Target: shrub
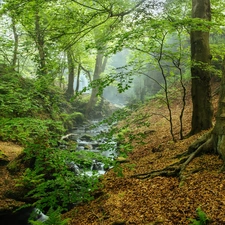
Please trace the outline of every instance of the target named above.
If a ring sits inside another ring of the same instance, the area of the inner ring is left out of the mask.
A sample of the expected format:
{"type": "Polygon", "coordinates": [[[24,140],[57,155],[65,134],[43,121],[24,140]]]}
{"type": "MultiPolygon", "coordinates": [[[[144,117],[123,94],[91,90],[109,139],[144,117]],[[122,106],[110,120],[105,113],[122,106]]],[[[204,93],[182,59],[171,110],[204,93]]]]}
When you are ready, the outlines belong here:
{"type": "Polygon", "coordinates": [[[64,130],[63,125],[61,122],[57,122],[52,120],[43,120],[31,118],[15,118],[11,119],[7,118],[1,118],[0,121],[1,125],[0,132],[1,139],[5,141],[9,140],[17,142],[25,146],[30,143],[39,143],[48,142],[48,140],[52,139],[56,139],[61,134],[63,134],[64,130]]]}

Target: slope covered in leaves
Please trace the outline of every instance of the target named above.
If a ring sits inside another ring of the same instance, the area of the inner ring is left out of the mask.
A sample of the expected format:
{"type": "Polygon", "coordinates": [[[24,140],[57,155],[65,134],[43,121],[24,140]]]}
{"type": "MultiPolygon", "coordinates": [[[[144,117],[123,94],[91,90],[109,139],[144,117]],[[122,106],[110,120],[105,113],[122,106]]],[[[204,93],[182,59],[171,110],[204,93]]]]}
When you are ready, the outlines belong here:
{"type": "MultiPolygon", "coordinates": [[[[135,137],[132,142],[134,149],[128,156],[129,163],[122,163],[124,177],[117,177],[113,169],[108,171],[102,179],[103,188],[94,194],[95,199],[87,204],[77,206],[63,216],[71,218],[70,225],[108,225],[129,224],[144,225],[163,224],[168,225],[187,224],[191,224],[190,218],[197,218],[196,210],[199,206],[207,215],[211,219],[210,224],[225,224],[225,173],[218,173],[223,161],[216,155],[202,155],[194,159],[188,166],[185,173],[186,179],[181,183],[177,177],[166,177],[158,176],[153,178],[137,179],[135,175],[140,174],[144,174],[154,170],[162,169],[178,160],[175,156],[186,151],[191,143],[204,133],[199,134],[183,140],[172,141],[171,137],[169,124],[165,117],[167,110],[165,106],[156,101],[152,101],[132,114],[124,123],[130,122],[129,129],[135,137]],[[145,134],[144,138],[140,139],[140,134],[145,134]]],[[[180,127],[179,122],[179,115],[181,106],[178,101],[173,101],[172,108],[176,138],[178,136],[180,127]]],[[[183,122],[184,126],[183,130],[186,135],[190,129],[191,111],[191,102],[188,97],[183,122]]],[[[217,104],[217,96],[215,94],[213,104],[216,109],[217,104]]]]}

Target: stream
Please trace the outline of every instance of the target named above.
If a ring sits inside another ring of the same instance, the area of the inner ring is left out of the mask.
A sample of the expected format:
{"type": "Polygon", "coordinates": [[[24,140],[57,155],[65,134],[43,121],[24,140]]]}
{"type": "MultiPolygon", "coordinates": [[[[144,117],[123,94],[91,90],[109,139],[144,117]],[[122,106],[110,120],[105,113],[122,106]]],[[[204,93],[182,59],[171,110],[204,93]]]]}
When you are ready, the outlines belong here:
{"type": "MultiPolygon", "coordinates": [[[[101,125],[103,124],[98,125],[99,121],[90,121],[90,122],[73,129],[72,132],[62,137],[59,143],[59,147],[62,151],[66,151],[68,146],[69,141],[76,143],[76,147],[75,152],[87,151],[100,154],[112,160],[114,160],[117,156],[117,144],[116,142],[102,136],[100,135],[109,131],[109,125],[101,125]],[[102,150],[102,146],[106,145],[106,149],[102,150]]],[[[11,216],[9,215],[1,216],[1,225],[28,225],[28,219],[30,215],[35,214],[34,220],[40,221],[41,222],[45,222],[49,217],[39,210],[39,209],[31,207],[23,208],[19,210],[11,216]]],[[[81,165],[79,165],[72,161],[67,162],[67,165],[71,171],[73,171],[75,176],[84,175],[93,176],[93,174],[99,176],[105,174],[106,171],[104,167],[105,166],[103,162],[96,160],[97,157],[92,159],[91,167],[83,169],[81,165]]]]}
{"type": "MultiPolygon", "coordinates": [[[[77,144],[76,151],[87,151],[95,153],[98,153],[105,157],[113,159],[117,157],[117,145],[116,141],[113,141],[103,137],[99,137],[103,133],[105,133],[109,131],[109,126],[104,124],[98,125],[99,121],[90,121],[90,123],[82,125],[77,128],[72,130],[72,133],[66,135],[61,138],[61,140],[72,140],[76,142],[77,144]],[[103,145],[107,145],[107,149],[102,150],[103,145]]],[[[89,170],[83,171],[82,170],[81,166],[74,163],[75,162],[70,162],[68,163],[69,167],[73,170],[76,175],[84,173],[87,175],[92,176],[92,175],[94,171],[96,175],[96,171],[99,175],[103,175],[106,172],[104,168],[104,163],[95,159],[93,159],[92,164],[89,170]]],[[[61,148],[66,148],[66,146],[61,146],[61,148]]]]}

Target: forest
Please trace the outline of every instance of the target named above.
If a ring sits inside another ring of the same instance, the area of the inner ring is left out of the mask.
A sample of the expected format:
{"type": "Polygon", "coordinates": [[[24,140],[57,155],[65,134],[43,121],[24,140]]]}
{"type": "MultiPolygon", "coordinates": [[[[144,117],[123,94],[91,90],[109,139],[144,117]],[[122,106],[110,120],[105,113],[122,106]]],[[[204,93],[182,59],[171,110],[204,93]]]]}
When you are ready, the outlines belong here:
{"type": "Polygon", "coordinates": [[[225,223],[225,55],[225,2],[220,0],[30,0],[0,0],[0,176],[0,225],[157,225],[161,224],[170,225],[220,225],[225,223]]]}

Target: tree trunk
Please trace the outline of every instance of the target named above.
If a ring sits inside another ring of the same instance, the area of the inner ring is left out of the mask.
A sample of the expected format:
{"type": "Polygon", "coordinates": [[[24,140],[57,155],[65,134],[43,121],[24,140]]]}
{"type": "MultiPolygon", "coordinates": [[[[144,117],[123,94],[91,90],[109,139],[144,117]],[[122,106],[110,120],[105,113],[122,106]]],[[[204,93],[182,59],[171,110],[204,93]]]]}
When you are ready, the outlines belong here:
{"type": "Polygon", "coordinates": [[[38,51],[39,57],[39,75],[44,76],[42,75],[47,75],[46,58],[45,46],[44,33],[41,29],[40,23],[39,6],[37,6],[35,14],[35,39],[38,51]]]}
{"type": "Polygon", "coordinates": [[[79,63],[77,73],[77,79],[76,88],[76,92],[80,91],[79,90],[80,80],[81,66],[81,63],[79,63]]]}
{"type": "MultiPolygon", "coordinates": [[[[192,128],[190,133],[191,135],[210,128],[212,127],[212,118],[213,114],[211,98],[210,75],[208,68],[210,64],[211,58],[209,44],[209,27],[206,31],[206,26],[202,25],[202,31],[198,28],[192,28],[191,35],[191,55],[192,65],[191,69],[192,83],[192,88],[191,90],[193,107],[192,118],[192,128]]],[[[192,18],[200,18],[204,20],[211,21],[210,4],[210,0],[192,0],[192,18]]]]}
{"type": "Polygon", "coordinates": [[[13,52],[12,65],[13,69],[16,70],[17,63],[18,57],[17,58],[18,52],[19,40],[17,32],[15,19],[12,16],[12,25],[14,40],[14,48],[13,52]]]}
{"type": "Polygon", "coordinates": [[[67,98],[70,99],[74,94],[74,73],[75,67],[72,55],[72,51],[70,50],[67,51],[67,55],[68,71],[68,87],[66,93],[67,98]]]}
{"type": "Polygon", "coordinates": [[[216,122],[212,132],[213,138],[213,140],[214,150],[219,153],[222,157],[224,162],[225,162],[225,58],[224,56],[223,65],[223,70],[221,83],[220,90],[220,95],[218,104],[218,108],[216,116],[216,122]]]}
{"type": "MultiPolygon", "coordinates": [[[[95,68],[93,77],[93,81],[94,81],[100,78],[100,74],[103,72],[104,72],[106,65],[107,61],[107,57],[104,57],[104,55],[102,51],[98,50],[97,53],[95,65],[95,68]]],[[[93,111],[93,109],[97,102],[97,96],[99,89],[98,87],[93,87],[92,89],[91,96],[86,109],[86,114],[90,115],[93,111]]]]}

